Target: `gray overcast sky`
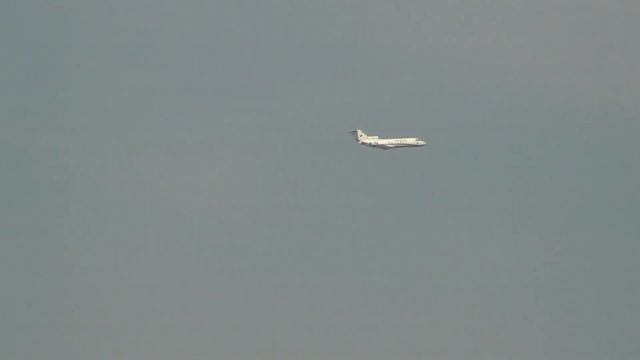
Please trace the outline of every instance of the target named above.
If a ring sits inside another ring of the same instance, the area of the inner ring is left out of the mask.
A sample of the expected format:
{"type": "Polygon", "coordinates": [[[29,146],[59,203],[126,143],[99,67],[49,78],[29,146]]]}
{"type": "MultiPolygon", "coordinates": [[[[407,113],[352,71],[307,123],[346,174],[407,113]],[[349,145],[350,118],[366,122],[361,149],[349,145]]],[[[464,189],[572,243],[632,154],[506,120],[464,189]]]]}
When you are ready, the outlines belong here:
{"type": "Polygon", "coordinates": [[[0,351],[2,359],[210,359],[347,360],[484,359],[636,360],[640,358],[640,224],[640,40],[640,2],[633,0],[436,0],[430,1],[170,0],[6,0],[0,3],[0,351]],[[347,132],[356,127],[378,135],[416,135],[430,142],[426,148],[382,152],[357,146],[347,132]]]}

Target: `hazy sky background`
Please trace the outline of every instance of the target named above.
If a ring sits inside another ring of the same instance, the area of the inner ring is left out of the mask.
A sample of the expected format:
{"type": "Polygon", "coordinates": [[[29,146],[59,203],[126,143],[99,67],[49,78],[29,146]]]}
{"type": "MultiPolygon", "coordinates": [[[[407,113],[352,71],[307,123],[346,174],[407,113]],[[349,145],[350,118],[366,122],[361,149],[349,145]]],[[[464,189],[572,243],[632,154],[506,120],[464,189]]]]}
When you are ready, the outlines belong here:
{"type": "Polygon", "coordinates": [[[154,0],[4,0],[0,4],[0,351],[1,359],[186,359],[349,360],[482,359],[640,360],[640,140],[640,3],[636,0],[484,0],[480,1],[286,0],[154,0]],[[347,132],[356,127],[378,135],[423,137],[430,145],[420,149],[381,151],[357,146],[347,132]]]}

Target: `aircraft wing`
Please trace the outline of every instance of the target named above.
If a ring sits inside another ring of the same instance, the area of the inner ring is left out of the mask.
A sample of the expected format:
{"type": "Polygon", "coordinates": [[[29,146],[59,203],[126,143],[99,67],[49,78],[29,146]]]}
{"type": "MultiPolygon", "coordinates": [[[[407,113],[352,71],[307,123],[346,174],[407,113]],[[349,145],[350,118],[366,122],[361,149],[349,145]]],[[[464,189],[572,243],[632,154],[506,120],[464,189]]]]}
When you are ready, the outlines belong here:
{"type": "Polygon", "coordinates": [[[370,145],[373,147],[378,149],[387,150],[391,149],[392,148],[386,145],[382,145],[378,144],[376,145],[370,145]]]}

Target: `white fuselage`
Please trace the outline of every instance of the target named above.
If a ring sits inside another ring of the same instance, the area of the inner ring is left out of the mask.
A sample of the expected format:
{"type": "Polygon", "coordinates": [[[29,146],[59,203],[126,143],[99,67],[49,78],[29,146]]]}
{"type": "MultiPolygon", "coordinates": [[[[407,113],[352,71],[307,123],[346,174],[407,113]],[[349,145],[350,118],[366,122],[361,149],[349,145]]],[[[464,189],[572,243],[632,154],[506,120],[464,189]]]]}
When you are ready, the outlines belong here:
{"type": "Polygon", "coordinates": [[[425,146],[426,142],[417,138],[380,138],[377,136],[371,136],[367,135],[360,130],[356,130],[351,132],[358,143],[362,145],[381,149],[385,150],[398,148],[417,147],[425,146]]]}

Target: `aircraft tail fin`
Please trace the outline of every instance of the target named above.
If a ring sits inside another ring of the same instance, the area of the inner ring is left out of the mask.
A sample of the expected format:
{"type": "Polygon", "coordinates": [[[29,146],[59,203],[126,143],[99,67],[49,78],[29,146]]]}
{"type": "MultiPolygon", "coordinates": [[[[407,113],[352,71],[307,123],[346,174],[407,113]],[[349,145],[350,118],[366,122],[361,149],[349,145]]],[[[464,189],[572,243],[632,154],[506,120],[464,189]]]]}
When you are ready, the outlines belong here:
{"type": "Polygon", "coordinates": [[[354,137],[356,141],[360,141],[360,139],[368,137],[369,136],[362,131],[363,130],[358,129],[350,132],[354,137]]]}

